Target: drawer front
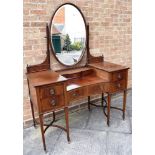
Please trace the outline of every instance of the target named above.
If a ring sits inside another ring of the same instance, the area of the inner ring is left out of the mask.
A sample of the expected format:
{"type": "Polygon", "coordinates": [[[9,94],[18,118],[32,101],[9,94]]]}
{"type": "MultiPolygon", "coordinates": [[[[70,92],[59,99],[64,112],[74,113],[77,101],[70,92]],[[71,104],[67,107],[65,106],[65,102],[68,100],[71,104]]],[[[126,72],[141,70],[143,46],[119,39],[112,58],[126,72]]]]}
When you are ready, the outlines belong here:
{"type": "Polygon", "coordinates": [[[67,92],[67,97],[69,102],[72,101],[77,100],[85,96],[85,89],[84,88],[81,88],[77,89],[67,92]]]}
{"type": "Polygon", "coordinates": [[[114,72],[112,75],[112,80],[113,82],[125,79],[126,77],[126,71],[121,71],[117,72],[114,72]]]}
{"type": "Polygon", "coordinates": [[[104,91],[107,92],[116,92],[121,90],[126,89],[126,81],[124,80],[122,80],[120,81],[108,83],[105,83],[104,86],[104,91]]]}
{"type": "Polygon", "coordinates": [[[54,96],[42,99],[41,100],[41,112],[47,112],[51,110],[55,110],[61,108],[63,108],[65,105],[64,96],[62,95],[56,95],[54,96]]]}
{"type": "Polygon", "coordinates": [[[95,85],[90,85],[88,88],[88,95],[92,95],[101,94],[103,90],[103,85],[101,84],[93,84],[95,85]]]}
{"type": "Polygon", "coordinates": [[[64,90],[63,85],[64,84],[59,84],[55,85],[52,85],[44,87],[41,88],[40,93],[40,98],[43,99],[49,97],[51,97],[57,95],[62,95],[63,93],[63,88],[64,90]]]}

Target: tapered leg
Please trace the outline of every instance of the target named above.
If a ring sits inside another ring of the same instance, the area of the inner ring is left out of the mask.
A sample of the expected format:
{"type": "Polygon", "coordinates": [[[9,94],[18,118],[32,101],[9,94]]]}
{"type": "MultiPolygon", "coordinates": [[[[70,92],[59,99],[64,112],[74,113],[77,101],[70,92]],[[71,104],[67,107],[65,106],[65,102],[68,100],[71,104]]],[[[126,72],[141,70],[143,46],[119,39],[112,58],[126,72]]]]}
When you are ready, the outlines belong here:
{"type": "Polygon", "coordinates": [[[108,93],[108,97],[107,110],[107,124],[109,127],[110,115],[110,111],[111,99],[111,94],[108,93]]]}
{"type": "Polygon", "coordinates": [[[45,137],[44,134],[43,119],[43,115],[41,115],[43,114],[39,115],[40,125],[42,137],[43,146],[45,151],[46,151],[45,137]]]}
{"type": "Polygon", "coordinates": [[[30,98],[31,111],[32,112],[33,124],[35,128],[36,126],[36,125],[34,113],[33,103],[32,102],[30,98]]]}
{"type": "Polygon", "coordinates": [[[55,121],[55,111],[53,111],[53,121],[55,121]]]}
{"type": "Polygon", "coordinates": [[[90,112],[90,96],[88,96],[88,109],[90,112]]]}
{"type": "Polygon", "coordinates": [[[101,105],[103,108],[104,98],[104,93],[102,93],[101,101],[101,105]]]}
{"type": "Polygon", "coordinates": [[[69,122],[68,111],[68,107],[66,107],[64,108],[65,114],[66,126],[67,134],[67,138],[68,142],[70,142],[69,129],[69,122]]]}
{"type": "Polygon", "coordinates": [[[125,115],[126,105],[126,99],[127,93],[126,89],[123,93],[123,121],[125,119],[125,115]]]}

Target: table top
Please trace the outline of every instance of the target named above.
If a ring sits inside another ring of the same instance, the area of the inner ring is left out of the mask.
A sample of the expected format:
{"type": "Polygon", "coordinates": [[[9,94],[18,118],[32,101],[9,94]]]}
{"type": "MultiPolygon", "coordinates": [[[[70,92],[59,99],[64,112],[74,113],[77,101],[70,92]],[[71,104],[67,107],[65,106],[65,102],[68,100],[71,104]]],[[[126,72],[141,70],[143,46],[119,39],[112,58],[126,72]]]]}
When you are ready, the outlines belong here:
{"type": "Polygon", "coordinates": [[[88,64],[88,66],[95,67],[95,68],[103,70],[109,72],[113,72],[126,69],[129,69],[129,67],[124,66],[112,63],[104,61],[105,62],[92,63],[88,64]]]}
{"type": "Polygon", "coordinates": [[[46,70],[48,71],[44,71],[32,73],[27,74],[27,77],[30,83],[34,86],[38,86],[50,84],[55,83],[66,81],[67,79],[59,74],[60,73],[57,73],[51,70],[46,70]]]}

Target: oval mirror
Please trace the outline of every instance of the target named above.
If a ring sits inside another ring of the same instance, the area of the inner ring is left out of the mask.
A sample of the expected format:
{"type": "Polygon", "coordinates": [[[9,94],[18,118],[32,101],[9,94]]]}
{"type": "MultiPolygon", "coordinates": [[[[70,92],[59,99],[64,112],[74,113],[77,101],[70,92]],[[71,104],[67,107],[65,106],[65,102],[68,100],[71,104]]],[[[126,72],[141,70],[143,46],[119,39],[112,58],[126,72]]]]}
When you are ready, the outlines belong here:
{"type": "Polygon", "coordinates": [[[86,25],[84,17],[80,10],[75,6],[72,4],[63,4],[65,5],[61,5],[55,12],[51,20],[50,26],[51,40],[51,44],[54,54],[56,57],[56,58],[61,64],[69,66],[77,64],[82,58],[83,55],[86,47],[86,25]]]}

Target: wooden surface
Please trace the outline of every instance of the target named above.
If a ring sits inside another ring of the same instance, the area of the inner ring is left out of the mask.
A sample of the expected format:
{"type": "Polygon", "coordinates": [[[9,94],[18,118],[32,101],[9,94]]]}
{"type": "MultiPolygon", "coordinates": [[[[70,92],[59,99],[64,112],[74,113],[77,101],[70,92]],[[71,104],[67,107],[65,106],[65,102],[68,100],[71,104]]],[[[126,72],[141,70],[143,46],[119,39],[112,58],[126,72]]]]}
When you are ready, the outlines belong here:
{"type": "Polygon", "coordinates": [[[130,69],[129,68],[124,66],[112,63],[104,61],[105,62],[101,62],[93,63],[88,64],[88,66],[103,70],[107,72],[113,72],[122,70],[126,69],[130,69]]]}
{"type": "MultiPolygon", "coordinates": [[[[36,109],[39,113],[39,111],[41,112],[45,112],[50,111],[51,108],[50,108],[45,105],[49,104],[47,102],[47,100],[44,100],[45,104],[44,102],[45,107],[46,108],[42,107],[42,103],[41,105],[38,104],[36,91],[35,87],[41,86],[45,86],[41,89],[41,96],[40,94],[39,97],[40,99],[44,97],[48,97],[48,93],[49,94],[47,90],[48,90],[48,85],[60,83],[66,81],[66,79],[67,78],[63,77],[57,73],[50,70],[46,70],[48,71],[43,71],[31,73],[27,74],[27,78],[29,83],[30,97],[31,100],[33,104],[34,109],[36,109]],[[43,88],[44,90],[43,92],[42,90],[43,88]],[[40,110],[42,109],[43,111],[40,110]]],[[[56,99],[57,101],[57,98],[56,99]]]]}
{"type": "Polygon", "coordinates": [[[39,116],[40,122],[41,127],[42,137],[44,148],[46,151],[45,138],[43,132],[43,128],[42,117],[45,113],[52,112],[65,108],[66,124],[67,137],[68,141],[70,140],[69,135],[68,109],[72,102],[84,98],[89,97],[93,95],[97,95],[105,93],[108,93],[107,112],[107,125],[111,124],[110,123],[110,117],[111,95],[113,93],[120,92],[120,91],[124,92],[123,105],[123,119],[125,118],[125,114],[126,96],[127,85],[128,67],[126,67],[119,65],[107,62],[95,62],[83,67],[78,68],[59,71],[57,72],[50,70],[28,73],[27,77],[29,85],[30,94],[30,98],[32,102],[32,114],[34,117],[34,112],[33,107],[37,109],[39,116]]]}
{"type": "Polygon", "coordinates": [[[29,82],[30,94],[31,98],[34,103],[36,108],[38,109],[37,97],[36,94],[35,87],[40,87],[40,91],[39,98],[45,103],[41,105],[42,112],[46,112],[46,108],[48,112],[51,108],[46,105],[50,105],[47,103],[54,99],[58,104],[58,102],[62,102],[63,104],[59,104],[59,106],[55,107],[54,108],[54,109],[64,107],[64,105],[68,105],[68,103],[74,100],[91,95],[100,94],[105,92],[112,93],[119,91],[123,91],[123,90],[127,89],[127,72],[128,68],[120,65],[116,65],[112,63],[106,62],[102,62],[98,63],[92,63],[85,67],[74,69],[65,70],[56,72],[51,70],[44,71],[26,74],[29,82]],[[50,95],[50,89],[54,89],[55,92],[54,97],[50,95]],[[63,101],[64,93],[65,95],[66,93],[67,97],[66,104],[61,101],[63,101]],[[65,87],[64,89],[63,83],[65,83],[65,87]]]}
{"type": "Polygon", "coordinates": [[[51,70],[49,70],[45,71],[38,72],[27,74],[27,77],[29,81],[31,84],[31,85],[36,86],[38,86],[50,84],[60,82],[66,81],[67,79],[59,74],[51,70]]]}

